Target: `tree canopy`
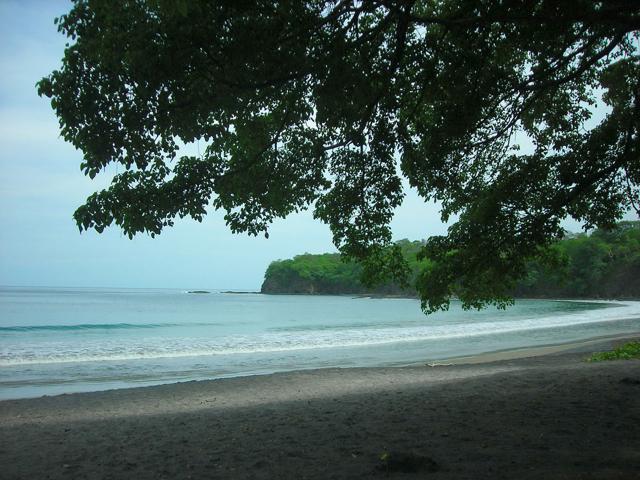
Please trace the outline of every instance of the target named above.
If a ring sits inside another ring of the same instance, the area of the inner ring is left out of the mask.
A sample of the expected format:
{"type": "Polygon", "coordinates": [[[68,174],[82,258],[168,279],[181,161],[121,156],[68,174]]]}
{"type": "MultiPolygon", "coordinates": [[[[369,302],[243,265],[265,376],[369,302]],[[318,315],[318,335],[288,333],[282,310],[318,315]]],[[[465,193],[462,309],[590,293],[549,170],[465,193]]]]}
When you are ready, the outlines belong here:
{"type": "Polygon", "coordinates": [[[140,232],[158,234],[178,216],[202,220],[208,208],[222,209],[231,231],[265,235],[272,220],[312,206],[315,216],[330,226],[335,244],[343,255],[361,261],[365,275],[372,281],[407,276],[408,267],[391,241],[390,219],[403,197],[402,177],[426,200],[442,202],[441,220],[455,220],[446,236],[430,237],[420,252],[425,265],[415,281],[426,312],[447,307],[450,296],[458,296],[467,307],[507,303],[516,280],[525,274],[527,263],[545,256],[546,246],[563,235],[561,220],[570,215],[589,226],[611,227],[629,208],[637,208],[640,180],[640,56],[640,3],[626,0],[524,0],[515,2],[488,0],[285,0],[272,2],[237,0],[76,0],[70,12],[57,19],[60,31],[70,38],[60,68],[38,83],[39,94],[50,97],[64,138],[83,152],[82,170],[92,178],[111,162],[126,166],[107,189],[92,194],[73,215],[81,230],[118,225],[130,236],[140,232]],[[206,150],[199,156],[178,156],[180,142],[206,141],[206,150]],[[607,113],[599,122],[591,118],[594,103],[605,103],[607,113]],[[529,151],[517,150],[524,138],[533,145],[529,151]]]}
{"type": "MultiPolygon", "coordinates": [[[[589,235],[582,233],[569,235],[547,248],[553,250],[556,261],[553,266],[535,259],[526,265],[526,273],[509,293],[518,298],[568,298],[603,299],[640,298],[640,221],[632,222],[621,222],[612,230],[595,230],[589,235]]],[[[412,285],[402,286],[389,282],[367,287],[361,280],[362,269],[360,265],[343,259],[338,253],[332,254],[299,254],[292,259],[273,261],[267,269],[261,291],[265,293],[286,294],[365,294],[399,296],[415,296],[416,292],[412,285]]],[[[415,281],[424,266],[416,257],[424,243],[420,241],[401,240],[396,242],[410,268],[410,279],[415,281]]]]}

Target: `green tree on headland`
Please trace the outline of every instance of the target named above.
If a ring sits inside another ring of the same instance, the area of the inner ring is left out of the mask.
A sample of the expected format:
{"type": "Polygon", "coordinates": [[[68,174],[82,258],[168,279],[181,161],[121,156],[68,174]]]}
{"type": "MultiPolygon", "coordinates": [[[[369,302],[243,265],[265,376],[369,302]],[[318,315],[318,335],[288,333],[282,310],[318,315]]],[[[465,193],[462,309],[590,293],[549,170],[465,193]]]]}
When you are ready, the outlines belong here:
{"type": "MultiPolygon", "coordinates": [[[[590,235],[581,234],[572,235],[550,246],[555,263],[534,261],[528,264],[525,275],[509,293],[517,297],[546,298],[640,298],[640,222],[621,222],[613,231],[596,230],[590,235]]],[[[343,258],[339,254],[299,255],[291,259],[272,262],[266,270],[262,293],[347,294],[363,294],[417,296],[415,285],[422,267],[417,260],[418,254],[425,242],[402,240],[397,243],[410,266],[410,285],[403,286],[389,282],[372,287],[362,281],[363,272],[360,265],[343,258]]]]}
{"type": "Polygon", "coordinates": [[[324,294],[370,294],[415,296],[416,291],[414,287],[416,273],[419,269],[419,264],[417,256],[424,243],[417,241],[400,240],[396,243],[408,265],[411,273],[405,285],[392,282],[387,282],[375,285],[367,284],[362,265],[343,257],[338,253],[328,253],[316,255],[306,254],[296,256],[292,259],[275,261],[270,264],[267,269],[261,291],[265,293],[324,294]]]}
{"type": "Polygon", "coordinates": [[[72,10],[58,19],[60,31],[70,39],[60,68],[38,83],[39,94],[49,97],[60,122],[62,137],[84,153],[81,169],[93,179],[108,163],[120,163],[126,167],[106,189],[90,196],[74,215],[79,228],[102,230],[115,223],[131,236],[142,231],[157,235],[178,216],[202,220],[208,207],[224,210],[232,232],[265,233],[273,219],[313,206],[315,216],[330,226],[335,245],[344,256],[359,261],[367,279],[405,283],[411,270],[391,240],[390,221],[403,196],[402,176],[426,199],[442,202],[441,219],[458,218],[445,236],[430,238],[421,249],[422,266],[415,280],[426,312],[446,307],[451,296],[458,296],[466,307],[505,303],[529,264],[549,259],[548,247],[564,235],[559,222],[569,214],[589,226],[610,227],[637,203],[640,180],[640,59],[635,45],[640,33],[640,3],[622,0],[529,0],[506,3],[487,0],[286,0],[276,2],[155,0],[124,1],[75,0],[72,10]],[[203,139],[209,144],[202,156],[178,156],[178,144],[203,139]],[[600,92],[609,112],[596,127],[587,122],[600,92]],[[534,145],[532,153],[520,153],[514,140],[527,136],[534,145]]]}
{"type": "Polygon", "coordinates": [[[621,222],[614,230],[596,230],[589,236],[584,234],[574,235],[559,242],[553,247],[560,256],[561,262],[553,268],[536,263],[529,264],[528,275],[517,285],[516,294],[522,296],[584,298],[640,298],[640,222],[621,222]]]}

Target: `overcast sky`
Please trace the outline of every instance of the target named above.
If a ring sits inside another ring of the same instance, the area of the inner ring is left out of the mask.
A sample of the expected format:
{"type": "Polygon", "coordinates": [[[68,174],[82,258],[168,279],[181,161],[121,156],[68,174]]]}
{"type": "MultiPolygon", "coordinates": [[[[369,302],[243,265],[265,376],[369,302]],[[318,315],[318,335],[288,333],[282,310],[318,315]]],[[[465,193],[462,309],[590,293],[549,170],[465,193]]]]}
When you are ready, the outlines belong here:
{"type": "MultiPolygon", "coordinates": [[[[312,219],[310,212],[292,216],[273,225],[269,239],[230,234],[220,213],[210,214],[202,224],[189,220],[177,221],[176,226],[154,239],[143,235],[130,240],[114,227],[102,234],[91,232],[80,234],[71,215],[90,193],[106,185],[105,180],[91,181],[80,173],[81,154],[59,137],[57,120],[47,100],[36,96],[35,82],[59,66],[66,39],[58,33],[53,21],[55,17],[69,10],[70,2],[60,0],[0,0],[0,17],[4,19],[0,38],[0,223],[0,285],[39,286],[259,289],[264,272],[270,261],[306,252],[315,253],[334,251],[328,226],[312,219]]],[[[434,205],[426,205],[412,192],[408,192],[404,204],[397,212],[392,225],[395,239],[419,239],[445,232],[434,205]]],[[[574,230],[579,227],[572,221],[566,225],[574,230]]]]}
{"type": "MultiPolygon", "coordinates": [[[[93,232],[79,234],[71,215],[88,195],[106,183],[85,178],[80,171],[81,154],[59,137],[57,120],[47,100],[36,96],[35,82],[59,66],[65,42],[53,22],[55,17],[69,10],[70,2],[58,0],[1,0],[0,17],[4,19],[0,44],[0,202],[0,285],[171,288],[206,288],[257,289],[261,285],[264,272],[270,261],[306,252],[317,253],[335,250],[328,227],[312,218],[309,212],[292,216],[273,225],[268,239],[231,234],[225,225],[220,212],[209,215],[202,224],[189,220],[177,221],[175,226],[154,239],[142,234],[130,241],[115,227],[100,235],[93,232]]],[[[410,194],[393,222],[395,238],[417,239],[445,231],[438,218],[434,205],[424,205],[415,194],[410,194]]]]}

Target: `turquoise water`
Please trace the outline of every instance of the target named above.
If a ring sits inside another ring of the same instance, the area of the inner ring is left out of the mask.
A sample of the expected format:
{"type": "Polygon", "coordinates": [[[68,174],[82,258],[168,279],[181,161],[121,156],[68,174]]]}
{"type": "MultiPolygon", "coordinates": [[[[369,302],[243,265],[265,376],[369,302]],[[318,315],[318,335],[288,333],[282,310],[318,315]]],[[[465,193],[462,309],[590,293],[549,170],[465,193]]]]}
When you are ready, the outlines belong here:
{"type": "Polygon", "coordinates": [[[310,368],[397,365],[527,346],[555,344],[600,336],[640,331],[640,302],[583,302],[524,300],[507,310],[463,311],[457,303],[448,311],[424,317],[416,300],[357,298],[345,296],[277,296],[226,293],[194,294],[176,290],[143,290],[24,288],[0,288],[0,398],[15,398],[135,386],[310,368]]]}

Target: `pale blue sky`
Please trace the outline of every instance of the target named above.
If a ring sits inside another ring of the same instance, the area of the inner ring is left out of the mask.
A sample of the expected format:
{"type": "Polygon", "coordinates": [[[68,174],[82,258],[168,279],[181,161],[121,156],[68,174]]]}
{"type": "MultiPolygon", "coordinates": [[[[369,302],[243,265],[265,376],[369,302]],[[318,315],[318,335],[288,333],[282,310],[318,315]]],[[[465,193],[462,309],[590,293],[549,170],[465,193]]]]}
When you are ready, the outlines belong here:
{"type": "MultiPolygon", "coordinates": [[[[0,285],[51,286],[79,286],[258,289],[270,260],[290,257],[298,253],[334,251],[329,230],[325,225],[312,219],[310,213],[294,215],[273,225],[269,239],[230,234],[219,212],[209,215],[202,224],[189,220],[177,221],[176,226],[154,239],[144,235],[128,240],[115,227],[100,235],[93,232],[79,234],[71,214],[92,192],[106,183],[87,179],[80,173],[81,154],[59,138],[57,120],[47,101],[36,96],[35,82],[58,66],[63,53],[65,38],[57,32],[53,19],[70,8],[70,2],[59,0],[1,0],[0,17],[4,19],[0,45],[0,199],[0,285]]],[[[433,205],[424,205],[416,195],[410,195],[393,222],[395,237],[416,239],[445,231],[433,205]]]]}
{"type": "MultiPolygon", "coordinates": [[[[35,82],[59,66],[66,39],[57,32],[53,19],[70,8],[70,3],[62,0],[1,0],[0,17],[4,19],[0,40],[0,205],[0,285],[171,288],[207,288],[258,289],[263,279],[263,273],[271,260],[290,257],[299,253],[334,251],[328,226],[312,219],[310,212],[291,216],[272,225],[269,239],[232,234],[227,230],[220,212],[211,214],[202,224],[189,220],[177,221],[176,226],[154,239],[144,235],[128,240],[115,227],[100,235],[93,232],[80,234],[72,218],[73,211],[94,191],[106,185],[105,180],[90,181],[80,173],[81,154],[59,138],[57,120],[47,101],[36,96],[35,82]]],[[[409,191],[403,205],[398,210],[392,225],[395,238],[418,239],[445,232],[434,204],[425,205],[415,193],[409,191]]],[[[575,230],[579,227],[571,221],[566,227],[575,230]]]]}

